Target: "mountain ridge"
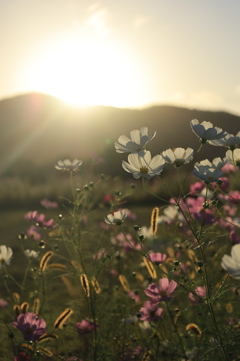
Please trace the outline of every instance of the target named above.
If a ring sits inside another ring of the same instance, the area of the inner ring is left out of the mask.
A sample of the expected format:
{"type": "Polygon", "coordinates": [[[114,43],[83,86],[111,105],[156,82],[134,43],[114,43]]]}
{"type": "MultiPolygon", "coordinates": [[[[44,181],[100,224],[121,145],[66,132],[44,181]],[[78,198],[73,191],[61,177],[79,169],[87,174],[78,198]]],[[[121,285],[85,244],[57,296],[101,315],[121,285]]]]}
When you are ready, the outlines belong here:
{"type": "MultiPolygon", "coordinates": [[[[214,126],[222,128],[230,133],[235,134],[240,130],[240,117],[223,111],[216,112],[166,105],[155,105],[145,108],[138,109],[101,106],[82,108],[73,107],[54,97],[39,93],[30,93],[0,100],[0,111],[1,138],[0,147],[0,175],[4,173],[21,161],[25,160],[38,166],[54,162],[59,159],[71,158],[88,159],[93,154],[98,154],[106,158],[106,161],[110,162],[109,167],[124,158],[114,151],[114,143],[120,135],[124,134],[128,137],[131,130],[147,126],[150,134],[157,130],[157,135],[149,145],[153,155],[160,153],[165,149],[177,147],[190,147],[197,149],[199,145],[198,139],[190,127],[190,121],[195,118],[212,122],[214,126]]],[[[211,159],[216,154],[224,154],[224,149],[211,146],[211,159]]],[[[201,157],[208,157],[210,146],[206,145],[201,157]]],[[[113,167],[116,171],[120,169],[113,167]]]]}

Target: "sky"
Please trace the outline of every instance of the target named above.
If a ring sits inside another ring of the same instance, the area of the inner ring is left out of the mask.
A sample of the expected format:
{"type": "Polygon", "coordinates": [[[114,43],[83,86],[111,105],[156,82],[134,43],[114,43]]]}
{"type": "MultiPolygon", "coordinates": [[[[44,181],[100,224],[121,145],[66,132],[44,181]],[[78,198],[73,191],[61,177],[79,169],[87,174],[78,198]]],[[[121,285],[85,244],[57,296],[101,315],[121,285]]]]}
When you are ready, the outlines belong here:
{"type": "Polygon", "coordinates": [[[1,48],[0,73],[0,99],[34,91],[49,94],[64,100],[76,106],[103,105],[132,108],[140,108],[151,105],[166,104],[209,110],[222,110],[240,115],[240,0],[102,0],[98,1],[84,0],[0,0],[0,44],[1,48]]]}

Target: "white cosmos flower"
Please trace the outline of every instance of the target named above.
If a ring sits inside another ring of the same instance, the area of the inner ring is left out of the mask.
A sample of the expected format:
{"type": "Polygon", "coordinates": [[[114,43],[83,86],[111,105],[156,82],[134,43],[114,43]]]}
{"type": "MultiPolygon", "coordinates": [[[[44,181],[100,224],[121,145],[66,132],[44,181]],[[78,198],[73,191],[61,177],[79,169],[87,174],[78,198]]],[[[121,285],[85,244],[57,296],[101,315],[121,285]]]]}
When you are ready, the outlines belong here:
{"type": "Polygon", "coordinates": [[[193,172],[194,175],[207,183],[217,182],[219,178],[223,176],[221,169],[226,163],[228,159],[224,158],[223,161],[220,157],[213,159],[212,163],[207,159],[195,164],[193,172]]]}
{"type": "Polygon", "coordinates": [[[129,164],[125,161],[122,161],[122,166],[124,169],[126,171],[133,174],[133,177],[137,179],[141,177],[143,177],[149,179],[156,175],[160,174],[164,168],[165,162],[162,156],[161,155],[157,155],[152,158],[151,159],[151,154],[149,151],[145,151],[147,152],[142,156],[138,156],[140,155],[136,153],[132,154],[129,154],[128,159],[129,164]]]}
{"type": "Polygon", "coordinates": [[[235,136],[231,134],[227,133],[226,134],[223,138],[209,141],[209,144],[216,146],[221,146],[228,147],[232,150],[236,148],[240,145],[240,130],[235,136]]]}
{"type": "Polygon", "coordinates": [[[127,214],[125,210],[121,210],[119,211],[113,212],[113,213],[108,215],[108,216],[104,218],[105,222],[110,225],[121,225],[123,223],[127,216],[127,214]]]}
{"type": "Polygon", "coordinates": [[[240,218],[239,217],[235,217],[233,218],[231,223],[235,226],[240,228],[240,218]]]}
{"type": "Polygon", "coordinates": [[[171,205],[164,209],[163,213],[164,213],[167,220],[168,221],[175,221],[173,220],[179,221],[183,221],[184,219],[183,215],[179,212],[178,207],[173,205],[171,205]]]}
{"type": "Polygon", "coordinates": [[[131,138],[130,140],[127,136],[123,135],[118,138],[118,141],[115,142],[115,146],[116,152],[121,153],[136,153],[140,152],[140,154],[144,154],[145,152],[145,147],[147,143],[155,137],[156,133],[156,131],[152,133],[151,137],[149,139],[148,134],[148,129],[147,127],[143,127],[139,130],[134,130],[130,132],[130,136],[131,138]]]}
{"type": "Polygon", "coordinates": [[[149,227],[143,226],[138,232],[139,237],[141,234],[142,236],[143,234],[144,238],[151,239],[154,237],[152,233],[152,231],[151,227],[149,227]]]}
{"type": "Polygon", "coordinates": [[[12,255],[13,253],[11,248],[4,245],[1,245],[0,248],[0,269],[5,265],[9,265],[11,261],[12,255]]]}
{"type": "Polygon", "coordinates": [[[235,149],[233,150],[229,150],[226,152],[226,156],[229,163],[235,166],[236,166],[240,167],[240,149],[235,149]]]}
{"type": "Polygon", "coordinates": [[[27,249],[27,250],[24,251],[25,255],[28,257],[37,258],[38,256],[38,252],[35,252],[37,251],[27,249]]]}
{"type": "Polygon", "coordinates": [[[196,119],[192,120],[191,119],[190,125],[194,133],[201,139],[202,143],[206,143],[207,141],[212,140],[223,138],[226,134],[222,129],[217,127],[213,127],[213,124],[210,122],[204,121],[201,123],[196,119]]]}
{"type": "Polygon", "coordinates": [[[176,167],[180,167],[185,164],[190,162],[193,158],[193,149],[189,148],[186,149],[186,150],[182,148],[176,148],[174,149],[167,149],[166,151],[162,152],[162,155],[166,163],[174,164],[176,167]]]}
{"type": "Polygon", "coordinates": [[[55,167],[57,170],[68,171],[77,171],[81,165],[82,164],[82,160],[74,159],[76,160],[71,161],[68,159],[67,159],[63,161],[61,160],[59,160],[55,166],[55,167]]]}
{"type": "Polygon", "coordinates": [[[236,279],[240,279],[240,244],[237,244],[233,246],[231,250],[231,256],[225,254],[222,259],[221,266],[230,274],[236,279]]]}

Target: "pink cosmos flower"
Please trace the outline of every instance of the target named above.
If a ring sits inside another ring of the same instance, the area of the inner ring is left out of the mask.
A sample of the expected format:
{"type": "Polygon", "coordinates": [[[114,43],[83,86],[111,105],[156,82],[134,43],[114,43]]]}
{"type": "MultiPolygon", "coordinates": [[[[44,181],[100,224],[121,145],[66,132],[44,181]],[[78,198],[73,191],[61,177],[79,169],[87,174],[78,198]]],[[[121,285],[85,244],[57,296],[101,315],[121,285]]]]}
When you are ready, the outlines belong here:
{"type": "Polygon", "coordinates": [[[55,228],[56,226],[56,224],[54,224],[54,220],[52,219],[51,219],[47,221],[45,219],[45,215],[43,214],[38,214],[38,212],[37,211],[33,211],[32,213],[31,211],[31,220],[33,220],[36,224],[38,227],[51,228],[55,228]]]}
{"type": "Polygon", "coordinates": [[[114,276],[118,276],[119,274],[120,273],[115,270],[113,268],[112,271],[111,269],[109,273],[114,276]]]}
{"type": "Polygon", "coordinates": [[[177,283],[173,280],[169,281],[168,278],[163,278],[159,279],[159,286],[155,283],[150,284],[144,291],[147,295],[148,296],[152,298],[152,302],[157,303],[161,301],[170,301],[173,296],[174,293],[177,286],[177,283]]]}
{"type": "Polygon", "coordinates": [[[0,308],[3,308],[7,306],[8,304],[8,302],[2,299],[0,299],[0,308]]]}
{"type": "MultiPolygon", "coordinates": [[[[229,178],[224,177],[220,177],[219,180],[220,181],[223,183],[220,185],[218,185],[219,188],[224,192],[229,188],[230,184],[230,183],[228,179],[229,178]]],[[[214,189],[218,188],[217,187],[217,183],[212,183],[212,188],[214,189]]]]}
{"type": "Polygon", "coordinates": [[[149,254],[148,253],[148,258],[154,263],[157,265],[162,264],[160,263],[164,262],[167,257],[167,255],[165,254],[163,254],[159,252],[155,253],[154,252],[149,254]]]}
{"type": "Polygon", "coordinates": [[[240,236],[233,230],[232,230],[229,235],[229,239],[235,244],[236,244],[240,243],[240,236]]]}
{"type": "Polygon", "coordinates": [[[93,255],[93,259],[95,259],[99,260],[103,258],[106,258],[108,254],[106,250],[104,249],[100,249],[97,253],[93,255]]]}
{"type": "Polygon", "coordinates": [[[41,200],[40,204],[46,208],[48,209],[49,208],[56,208],[58,207],[58,203],[56,202],[51,201],[45,198],[46,199],[41,200]]]}
{"type": "Polygon", "coordinates": [[[20,314],[17,318],[17,321],[13,322],[12,325],[23,333],[24,339],[28,341],[37,341],[41,335],[42,336],[45,333],[46,329],[46,323],[43,319],[39,319],[37,315],[33,313],[28,312],[24,314],[20,314]]]}
{"type": "Polygon", "coordinates": [[[131,234],[126,234],[126,239],[125,236],[122,232],[120,233],[111,239],[112,244],[114,245],[118,245],[118,246],[123,248],[123,252],[126,254],[131,251],[132,251],[136,250],[134,249],[141,250],[141,248],[140,244],[136,243],[135,242],[131,234]]]}
{"type": "Polygon", "coordinates": [[[139,294],[133,291],[129,291],[127,295],[137,303],[138,302],[140,302],[140,298],[139,294]]]}
{"type": "Polygon", "coordinates": [[[236,169],[235,166],[229,163],[226,163],[221,169],[223,173],[236,173],[236,169]]]}
{"type": "Polygon", "coordinates": [[[225,204],[223,207],[224,212],[229,216],[235,217],[234,216],[236,215],[237,209],[236,207],[231,205],[225,204]]]}
{"type": "Polygon", "coordinates": [[[42,235],[39,231],[38,227],[34,225],[32,225],[32,226],[28,228],[27,233],[28,237],[35,241],[40,241],[42,237],[42,235]]]}
{"type": "Polygon", "coordinates": [[[203,189],[207,187],[206,186],[205,183],[201,182],[195,182],[194,184],[190,185],[190,191],[191,195],[195,195],[200,194],[203,189]]]}
{"type": "Polygon", "coordinates": [[[79,334],[83,334],[90,333],[94,331],[98,328],[98,325],[93,322],[91,322],[87,320],[83,320],[80,322],[76,323],[77,331],[79,334]]]}
{"type": "Polygon", "coordinates": [[[145,321],[151,321],[155,322],[159,320],[162,316],[163,312],[163,309],[159,307],[157,303],[154,303],[150,301],[146,301],[143,306],[140,310],[140,314],[141,314],[140,320],[145,321]]]}
{"type": "Polygon", "coordinates": [[[188,296],[189,300],[193,306],[194,305],[195,305],[203,302],[203,298],[206,297],[207,291],[206,286],[200,287],[196,287],[194,291],[195,291],[196,295],[191,292],[190,292],[188,296]]]}
{"type": "Polygon", "coordinates": [[[128,209],[124,208],[126,209],[124,209],[127,214],[127,219],[134,221],[137,219],[137,215],[136,214],[132,212],[128,209]]]}
{"type": "Polygon", "coordinates": [[[133,349],[127,348],[126,348],[124,353],[118,361],[126,361],[139,360],[137,361],[143,360],[143,357],[146,352],[146,350],[140,346],[138,346],[133,349]]]}
{"type": "Polygon", "coordinates": [[[234,204],[239,204],[240,202],[240,192],[237,190],[233,191],[235,190],[231,190],[231,192],[230,190],[228,194],[229,196],[229,201],[234,204]]]}
{"type": "Polygon", "coordinates": [[[14,361],[31,361],[31,360],[30,356],[23,352],[21,352],[19,353],[18,354],[16,358],[14,358],[14,361]]]}
{"type": "Polygon", "coordinates": [[[103,199],[104,202],[107,203],[111,203],[116,200],[116,196],[114,195],[112,195],[109,193],[105,195],[103,199]]]}
{"type": "Polygon", "coordinates": [[[225,217],[225,219],[220,218],[218,221],[218,223],[222,228],[231,230],[235,230],[237,228],[233,225],[233,221],[232,217],[227,217],[229,216],[225,217]]]}
{"type": "Polygon", "coordinates": [[[201,222],[204,221],[205,224],[213,224],[215,221],[215,217],[214,212],[215,214],[215,209],[216,208],[212,207],[208,209],[204,209],[205,198],[204,197],[200,197],[194,198],[189,197],[185,200],[185,204],[183,203],[182,202],[181,206],[184,212],[190,212],[191,216],[197,220],[201,222]]]}

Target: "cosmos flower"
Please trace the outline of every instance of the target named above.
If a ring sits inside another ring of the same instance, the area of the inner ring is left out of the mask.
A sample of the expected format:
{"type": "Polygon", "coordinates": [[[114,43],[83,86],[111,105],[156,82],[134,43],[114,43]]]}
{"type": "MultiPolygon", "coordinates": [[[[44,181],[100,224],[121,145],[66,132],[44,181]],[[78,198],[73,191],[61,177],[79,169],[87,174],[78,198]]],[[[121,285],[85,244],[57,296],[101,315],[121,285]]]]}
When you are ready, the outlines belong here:
{"type": "Polygon", "coordinates": [[[0,248],[0,269],[5,265],[9,265],[11,261],[12,255],[13,253],[11,248],[4,245],[1,245],[0,248]]]}
{"type": "Polygon", "coordinates": [[[137,303],[140,302],[140,294],[139,296],[138,292],[130,290],[127,294],[129,297],[137,303]]]}
{"type": "Polygon", "coordinates": [[[27,250],[24,251],[25,255],[30,258],[37,258],[38,256],[38,252],[35,252],[37,251],[27,249],[27,250]]]}
{"type": "Polygon", "coordinates": [[[229,163],[226,163],[221,170],[222,170],[222,172],[227,174],[228,173],[236,173],[236,169],[235,166],[229,163]]]}
{"type": "Polygon", "coordinates": [[[227,147],[232,150],[233,150],[238,147],[239,147],[240,143],[240,130],[235,136],[226,132],[224,137],[220,139],[217,139],[209,141],[209,144],[216,146],[222,146],[227,147]]]}
{"type": "Polygon", "coordinates": [[[133,174],[133,177],[137,179],[141,177],[143,177],[149,179],[155,176],[160,174],[164,168],[165,162],[162,156],[161,155],[157,155],[152,158],[151,157],[151,153],[147,150],[144,155],[140,157],[137,153],[128,155],[128,164],[126,161],[122,161],[122,166],[124,169],[126,171],[133,174]]]}
{"type": "Polygon", "coordinates": [[[234,166],[240,167],[240,149],[235,149],[232,151],[233,150],[228,150],[226,153],[226,155],[228,162],[234,166]]]}
{"type": "Polygon", "coordinates": [[[7,306],[8,304],[8,302],[6,300],[0,299],[0,308],[3,308],[7,306]]]}
{"type": "Polygon", "coordinates": [[[42,237],[42,235],[39,231],[39,228],[37,226],[33,225],[32,226],[28,228],[27,233],[28,237],[35,241],[40,241],[42,237]]]}
{"type": "Polygon", "coordinates": [[[85,319],[80,322],[76,323],[77,331],[79,334],[83,334],[90,333],[94,331],[98,328],[98,325],[85,319]]]}
{"type": "Polygon", "coordinates": [[[113,212],[113,213],[108,215],[108,216],[104,218],[105,222],[110,225],[121,225],[123,223],[127,216],[127,214],[124,210],[120,210],[120,211],[113,212]]]}
{"type": "Polygon", "coordinates": [[[23,352],[20,352],[18,353],[16,358],[14,358],[14,361],[31,361],[31,357],[27,354],[23,352]]]}
{"type": "Polygon", "coordinates": [[[166,223],[170,224],[174,222],[182,222],[184,221],[184,217],[183,216],[179,211],[178,207],[174,206],[175,205],[171,205],[167,207],[166,207],[163,212],[164,214],[158,217],[158,224],[166,223]]]}
{"type": "Polygon", "coordinates": [[[49,208],[56,208],[58,207],[58,203],[56,202],[51,201],[45,198],[46,199],[41,200],[40,204],[46,208],[48,209],[49,208]]]}
{"type": "Polygon", "coordinates": [[[125,235],[124,233],[120,233],[110,239],[112,244],[120,247],[123,249],[123,253],[126,254],[129,252],[133,251],[136,249],[140,250],[141,248],[140,244],[135,242],[132,235],[128,233],[125,235]]]}
{"type": "Polygon", "coordinates": [[[59,160],[55,166],[55,167],[57,170],[68,171],[74,171],[74,172],[78,171],[80,167],[82,164],[82,160],[74,159],[76,160],[71,161],[68,159],[67,159],[63,161],[61,160],[59,160]]]}
{"type": "Polygon", "coordinates": [[[203,298],[206,297],[207,291],[206,286],[200,287],[201,286],[197,287],[196,287],[194,291],[197,294],[195,295],[194,293],[190,292],[188,296],[189,300],[191,303],[191,304],[195,305],[199,303],[203,302],[203,298]]]}
{"type": "Polygon", "coordinates": [[[16,321],[12,323],[13,326],[22,332],[24,339],[24,340],[31,341],[36,341],[45,333],[46,329],[46,323],[44,319],[40,319],[37,315],[33,313],[28,312],[24,314],[23,313],[18,316],[16,321]]]}
{"type": "Polygon", "coordinates": [[[219,181],[218,180],[222,175],[222,174],[221,170],[215,168],[201,167],[196,166],[193,171],[193,174],[200,179],[207,183],[211,183],[219,181]]]}
{"type": "Polygon", "coordinates": [[[151,259],[149,260],[157,265],[162,264],[160,263],[164,262],[167,257],[167,255],[165,254],[163,254],[159,252],[156,253],[154,252],[148,254],[148,259],[151,259]]]}
{"type": "Polygon", "coordinates": [[[173,280],[169,281],[168,278],[163,278],[159,279],[159,286],[155,283],[150,284],[144,291],[147,295],[148,296],[152,298],[152,302],[156,303],[162,301],[170,301],[173,296],[174,293],[177,286],[177,283],[173,280]]]}
{"type": "Polygon", "coordinates": [[[47,221],[45,220],[45,216],[44,214],[40,214],[36,211],[32,211],[34,212],[31,212],[31,219],[35,222],[38,227],[51,228],[57,227],[56,226],[56,224],[54,224],[54,220],[52,219],[51,219],[47,221]]]}
{"type": "Polygon", "coordinates": [[[141,316],[140,319],[142,321],[151,321],[155,322],[159,320],[162,316],[163,312],[163,309],[159,307],[157,303],[154,303],[150,301],[146,301],[143,306],[139,311],[141,316]]]}
{"type": "Polygon", "coordinates": [[[153,238],[152,230],[151,227],[149,227],[143,226],[138,232],[139,237],[140,235],[144,237],[144,238],[151,239],[153,238]]]}
{"type": "Polygon", "coordinates": [[[221,177],[220,176],[219,181],[221,181],[221,184],[213,183],[212,186],[213,189],[216,189],[218,185],[219,190],[220,189],[222,189],[220,190],[224,192],[229,188],[230,184],[230,183],[227,177],[221,177]]]}
{"type": "Polygon", "coordinates": [[[200,193],[206,186],[203,182],[196,182],[190,185],[190,194],[192,195],[196,195],[200,193]]]}
{"type": "Polygon", "coordinates": [[[229,235],[229,239],[235,244],[239,244],[240,242],[240,236],[236,233],[237,232],[233,230],[231,231],[230,231],[229,235]]]}
{"type": "Polygon", "coordinates": [[[222,159],[218,157],[213,160],[212,163],[207,159],[195,164],[194,167],[193,174],[200,179],[207,183],[210,183],[217,182],[219,178],[223,176],[223,174],[221,170],[222,167],[226,164],[227,160],[226,158],[222,159]]]}
{"type": "Polygon", "coordinates": [[[186,150],[182,148],[177,148],[173,149],[169,149],[161,153],[166,163],[174,164],[174,166],[178,168],[185,164],[190,162],[193,158],[193,153],[194,153],[193,149],[189,148],[186,149],[186,150]]]}
{"type": "Polygon", "coordinates": [[[210,140],[214,140],[222,138],[227,134],[222,129],[217,127],[213,127],[213,124],[210,122],[204,121],[201,123],[196,119],[192,120],[191,119],[190,125],[193,132],[200,138],[202,143],[205,143],[210,140]]]}
{"type": "Polygon", "coordinates": [[[153,132],[150,138],[148,136],[148,129],[147,127],[143,127],[139,130],[134,130],[130,132],[130,135],[131,139],[130,139],[124,135],[123,135],[119,137],[117,142],[115,142],[115,146],[116,152],[121,153],[139,153],[140,155],[144,155],[145,151],[145,147],[147,143],[155,137],[156,133],[157,132],[153,132]]]}
{"type": "Polygon", "coordinates": [[[231,256],[225,254],[222,259],[221,266],[230,274],[236,279],[240,280],[240,244],[237,244],[233,246],[231,250],[231,256]]]}

